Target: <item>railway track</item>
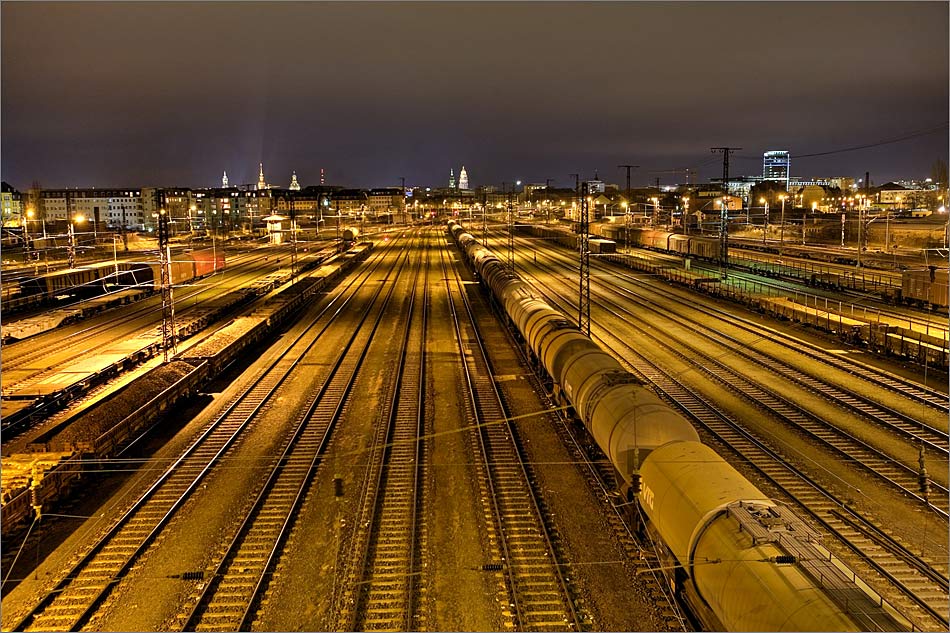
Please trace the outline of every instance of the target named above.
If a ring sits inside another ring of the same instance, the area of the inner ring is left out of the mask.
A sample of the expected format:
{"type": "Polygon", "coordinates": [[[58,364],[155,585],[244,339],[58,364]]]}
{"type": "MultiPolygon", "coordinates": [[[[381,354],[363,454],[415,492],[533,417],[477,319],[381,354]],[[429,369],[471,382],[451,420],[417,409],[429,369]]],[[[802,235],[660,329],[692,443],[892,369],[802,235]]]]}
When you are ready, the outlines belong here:
{"type": "Polygon", "coordinates": [[[609,530],[621,547],[624,565],[629,574],[635,576],[648,576],[653,580],[645,585],[651,601],[656,607],[662,620],[669,631],[689,631],[693,625],[670,591],[668,583],[659,570],[662,566],[661,558],[654,543],[641,543],[632,532],[624,514],[626,501],[616,493],[619,488],[614,467],[595,444],[591,442],[585,429],[573,425],[571,420],[559,413],[557,429],[574,462],[584,473],[590,487],[606,500],[604,516],[609,530]]]}
{"type": "MultiPolygon", "coordinates": [[[[789,335],[739,318],[724,310],[711,306],[706,306],[705,309],[718,318],[725,319],[736,327],[755,334],[767,333],[771,336],[780,339],[790,345],[807,351],[812,358],[829,366],[844,369],[851,374],[915,401],[942,413],[950,414],[950,404],[946,395],[923,384],[912,383],[877,368],[871,367],[842,355],[830,353],[820,347],[789,335]]],[[[630,282],[637,283],[635,276],[624,275],[630,282]]]]}
{"type": "MultiPolygon", "coordinates": [[[[749,463],[855,554],[884,578],[898,588],[902,595],[903,607],[913,612],[919,622],[927,621],[929,625],[947,626],[948,579],[945,572],[939,571],[851,509],[847,505],[754,437],[715,406],[682,382],[664,372],[638,354],[625,342],[602,327],[603,334],[593,336],[605,349],[625,349],[627,353],[617,356],[621,363],[645,382],[653,384],[670,403],[685,411],[723,445],[749,463]]],[[[551,296],[551,291],[542,293],[554,304],[568,310],[572,308],[569,300],[551,296]]]]}
{"type": "MultiPolygon", "coordinates": [[[[880,477],[903,493],[920,501],[923,505],[943,518],[949,517],[950,493],[946,486],[934,481],[929,482],[933,499],[925,499],[920,491],[920,471],[918,465],[905,463],[814,415],[774,390],[746,379],[737,370],[719,360],[723,353],[744,359],[782,378],[801,385],[835,405],[849,410],[859,417],[896,434],[903,441],[911,440],[913,450],[923,444],[931,456],[936,455],[938,461],[950,459],[950,437],[943,431],[861,395],[855,390],[827,383],[792,367],[788,363],[754,348],[723,330],[702,325],[705,319],[685,320],[646,294],[618,287],[614,290],[664,321],[672,321],[686,333],[678,338],[677,346],[670,345],[670,337],[676,337],[674,328],[663,328],[662,337],[653,329],[639,326],[631,311],[607,294],[600,292],[597,298],[611,314],[624,315],[627,325],[649,338],[658,349],[666,349],[744,397],[784,418],[790,426],[798,428],[854,464],[880,477]],[[678,349],[687,346],[691,351],[688,355],[678,349]]],[[[667,298],[684,307],[723,319],[719,311],[710,311],[674,298],[667,298]]],[[[773,331],[761,328],[751,330],[742,322],[741,327],[763,338],[771,338],[773,331]]],[[[729,317],[730,324],[739,319],[729,317]]]]}
{"type": "MultiPolygon", "coordinates": [[[[845,370],[849,374],[877,387],[883,387],[908,399],[919,403],[943,415],[950,415],[950,400],[946,394],[920,383],[910,382],[905,379],[839,354],[831,353],[815,344],[737,316],[714,305],[704,305],[702,309],[710,315],[727,322],[734,327],[754,335],[778,341],[790,347],[807,353],[810,359],[821,362],[827,366],[845,370]]],[[[600,273],[640,286],[645,286],[641,276],[627,272],[621,267],[616,265],[608,266],[592,260],[592,267],[596,267],[600,273]]],[[[934,431],[932,438],[936,444],[946,446],[948,442],[947,431],[927,427],[916,420],[903,415],[903,423],[921,427],[921,432],[929,434],[934,431]]],[[[695,301],[678,297],[681,293],[669,292],[664,297],[695,309],[695,301]]],[[[858,403],[866,401],[859,393],[838,393],[834,395],[858,403]]],[[[560,253],[548,252],[560,262],[569,261],[560,253]]],[[[733,345],[744,345],[730,336],[733,345]]],[[[880,408],[881,404],[873,403],[880,408]]],[[[758,355],[767,358],[764,354],[758,355]]]]}
{"type": "MultiPolygon", "coordinates": [[[[47,585],[47,591],[26,613],[4,614],[11,625],[3,624],[10,630],[77,630],[87,623],[107,597],[141,557],[203,480],[240,439],[259,413],[275,395],[303,356],[321,339],[312,332],[318,327],[315,319],[243,391],[228,403],[221,414],[204,428],[193,442],[155,479],[152,484],[109,524],[89,547],[76,555],[72,563],[47,585]],[[304,350],[292,353],[299,343],[304,350]]],[[[347,290],[365,283],[368,274],[355,279],[320,312],[335,318],[356,293],[340,301],[347,290]]]]}
{"type": "MultiPolygon", "coordinates": [[[[869,565],[899,588],[907,599],[906,607],[917,607],[918,617],[933,618],[946,625],[947,575],[922,560],[905,546],[883,532],[864,517],[849,509],[847,504],[749,433],[696,392],[642,358],[631,359],[621,362],[646,382],[656,385],[671,403],[684,409],[722,444],[749,463],[869,565]]],[[[600,338],[601,343],[607,345],[609,341],[600,338]]]]}
{"type": "MultiPolygon", "coordinates": [[[[543,384],[544,378],[535,376],[537,394],[545,394],[545,402],[556,410],[555,427],[558,435],[571,456],[571,461],[582,473],[590,486],[604,501],[604,517],[612,534],[621,548],[624,565],[628,573],[635,576],[649,575],[653,582],[646,585],[652,603],[657,607],[660,616],[666,624],[666,631],[684,631],[691,630],[687,615],[682,609],[670,591],[667,583],[659,569],[662,565],[654,544],[648,542],[645,548],[631,531],[623,512],[627,502],[616,493],[619,487],[614,466],[593,441],[586,429],[570,417],[552,401],[548,385],[543,384]]],[[[505,328],[506,333],[513,349],[518,350],[525,364],[531,367],[532,361],[525,356],[523,346],[514,339],[510,328],[505,328]]]]}
{"type": "MultiPolygon", "coordinates": [[[[649,339],[657,349],[666,349],[730,389],[785,420],[787,424],[804,432],[854,465],[880,478],[887,484],[916,499],[929,509],[946,519],[950,497],[950,490],[935,481],[928,482],[935,495],[929,502],[919,492],[919,469],[906,464],[816,416],[778,392],[762,385],[768,382],[760,379],[756,382],[747,379],[738,371],[720,361],[721,350],[694,339],[696,335],[729,351],[730,355],[748,359],[775,375],[805,384],[836,404],[849,407],[856,413],[883,425],[893,422],[915,441],[926,442],[930,450],[945,460],[950,456],[946,447],[940,444],[940,435],[936,430],[838,387],[826,384],[717,332],[696,322],[688,322],[660,309],[648,297],[635,293],[628,293],[634,300],[651,311],[688,329],[691,338],[677,338],[675,345],[671,344],[672,329],[664,328],[660,337],[655,330],[638,326],[629,310],[603,295],[597,298],[616,316],[627,315],[624,320],[627,325],[649,339]],[[918,427],[916,433],[907,429],[908,425],[918,427]]],[[[623,342],[625,349],[632,351],[632,347],[623,342]]]]}
{"type": "Polygon", "coordinates": [[[262,595],[269,583],[270,574],[280,557],[283,545],[324,457],[332,435],[345,410],[364,360],[393,294],[394,284],[388,284],[388,292],[380,299],[389,277],[395,273],[391,269],[383,281],[378,285],[363,309],[357,324],[340,348],[329,375],[321,387],[309,396],[305,407],[295,418],[290,435],[281,454],[272,462],[270,473],[230,544],[217,558],[218,564],[208,571],[208,580],[187,603],[195,605],[192,610],[178,621],[182,630],[206,631],[247,630],[251,625],[262,595]]]}
{"type": "MultiPolygon", "coordinates": [[[[153,295],[152,300],[136,305],[129,310],[122,310],[99,322],[71,332],[65,340],[58,333],[50,344],[38,344],[33,338],[28,345],[21,342],[4,346],[3,370],[7,372],[36,365],[43,366],[43,369],[18,382],[3,384],[4,397],[38,383],[76,362],[83,357],[89,355],[89,342],[94,337],[99,337],[122,325],[122,330],[109,335],[105,340],[96,340],[98,348],[129,339],[139,334],[147,334],[155,328],[156,319],[161,321],[161,312],[153,295]],[[52,347],[58,355],[54,364],[48,365],[52,347]],[[141,320],[141,325],[134,325],[135,329],[130,329],[129,325],[141,320]],[[64,352],[68,352],[68,356],[60,357],[64,352]]],[[[180,319],[187,319],[188,313],[198,307],[197,303],[188,301],[212,290],[226,286],[221,275],[207,286],[194,287],[184,286],[187,290],[176,297],[180,319]]],[[[256,260],[252,260],[236,267],[251,266],[256,260]]]]}
{"type": "Polygon", "coordinates": [[[560,558],[550,521],[534,489],[531,474],[524,462],[514,430],[511,426],[491,368],[481,342],[472,308],[467,298],[463,283],[457,271],[450,275],[443,260],[443,273],[450,298],[450,307],[462,359],[468,397],[466,414],[472,427],[471,440],[475,454],[481,456],[479,483],[495,561],[483,566],[484,571],[493,573],[505,585],[503,614],[506,628],[518,630],[581,630],[587,616],[577,611],[574,602],[576,598],[567,578],[568,564],[560,558]]]}
{"type": "Polygon", "coordinates": [[[424,582],[420,561],[425,529],[420,516],[423,499],[425,451],[424,445],[426,334],[428,329],[429,297],[428,273],[429,251],[425,248],[424,261],[418,263],[409,294],[407,312],[398,345],[399,362],[388,386],[386,402],[374,438],[365,480],[369,483],[361,501],[348,560],[353,561],[351,573],[337,611],[339,630],[362,631],[423,630],[424,614],[419,610],[417,595],[424,582]]]}

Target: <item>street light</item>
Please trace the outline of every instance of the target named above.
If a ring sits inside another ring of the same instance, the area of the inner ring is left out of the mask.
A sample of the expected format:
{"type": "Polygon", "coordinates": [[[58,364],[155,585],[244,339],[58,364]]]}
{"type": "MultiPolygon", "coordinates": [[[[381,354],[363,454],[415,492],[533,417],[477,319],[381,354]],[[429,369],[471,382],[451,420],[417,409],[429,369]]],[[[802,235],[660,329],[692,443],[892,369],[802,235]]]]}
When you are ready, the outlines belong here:
{"type": "Polygon", "coordinates": [[[688,236],[688,220],[689,214],[688,209],[689,201],[689,197],[683,197],[682,200],[684,204],[683,221],[682,219],[684,231],[688,236]]]}
{"type": "Polygon", "coordinates": [[[75,250],[75,239],[74,224],[86,221],[83,215],[77,215],[70,219],[68,226],[68,266],[70,269],[75,268],[75,261],[76,257],[75,250]]]}
{"type": "Polygon", "coordinates": [[[215,274],[217,270],[216,247],[216,243],[217,223],[216,218],[217,214],[217,210],[213,208],[212,213],[212,246],[213,268],[213,274],[215,274]]]}
{"type": "Polygon", "coordinates": [[[624,226],[625,230],[624,239],[625,252],[629,253],[629,229],[630,221],[629,210],[629,206],[628,201],[624,200],[621,202],[621,206],[624,212],[624,226]]]}
{"type": "MultiPolygon", "coordinates": [[[[867,239],[867,227],[865,227],[864,210],[864,194],[857,194],[853,200],[857,202],[858,210],[857,220],[858,222],[858,233],[857,256],[857,266],[861,267],[861,255],[863,250],[865,250],[865,242],[867,239]]],[[[854,204],[852,201],[852,212],[854,204]]]]}
{"type": "Polygon", "coordinates": [[[33,217],[33,209],[27,209],[25,216],[22,216],[24,237],[24,263],[26,263],[33,258],[30,246],[30,239],[29,222],[33,217]]]}
{"type": "Polygon", "coordinates": [[[768,200],[762,196],[759,201],[764,204],[764,213],[763,236],[763,245],[765,245],[767,236],[768,224],[768,217],[769,213],[768,200]]]}
{"type": "Polygon", "coordinates": [[[651,197],[650,199],[654,206],[652,221],[652,227],[655,228],[657,224],[658,220],[659,210],[659,197],[651,197]]]}
{"type": "Polygon", "coordinates": [[[785,202],[787,197],[785,194],[781,194],[779,198],[781,202],[780,232],[780,253],[782,248],[784,245],[784,222],[785,202]]]}
{"type": "MultiPolygon", "coordinates": [[[[802,245],[805,246],[806,232],[806,216],[803,211],[802,226],[802,245]]],[[[818,202],[813,200],[811,208],[812,214],[814,214],[818,207],[818,202]]]]}

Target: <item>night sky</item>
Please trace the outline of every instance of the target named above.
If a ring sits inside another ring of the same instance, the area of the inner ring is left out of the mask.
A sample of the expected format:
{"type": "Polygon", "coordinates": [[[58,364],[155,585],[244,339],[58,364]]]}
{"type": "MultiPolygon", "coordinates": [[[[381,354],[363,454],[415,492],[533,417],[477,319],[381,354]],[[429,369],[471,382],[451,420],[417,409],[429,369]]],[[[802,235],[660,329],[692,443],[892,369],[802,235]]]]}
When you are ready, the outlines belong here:
{"type": "Polygon", "coordinates": [[[2,3],[2,179],[25,191],[35,179],[43,186],[217,186],[225,169],[232,184],[256,182],[258,162],[263,160],[268,181],[286,187],[293,169],[304,186],[319,183],[319,168],[326,168],[328,184],[370,187],[406,184],[445,187],[450,169],[466,165],[472,186],[517,180],[573,186],[572,172],[622,183],[621,163],[640,164],[634,183],[685,181],[685,175],[653,172],[684,167],[698,168],[703,179],[721,175],[721,156],[710,154],[710,146],[742,146],[732,160],[731,174],[760,175],[763,150],[790,149],[793,176],[862,176],[870,170],[873,182],[929,176],[932,163],[948,153],[948,3],[868,2],[822,3],[326,3],[2,3]],[[937,129],[906,141],[810,158],[798,156],[876,143],[937,129]]]}

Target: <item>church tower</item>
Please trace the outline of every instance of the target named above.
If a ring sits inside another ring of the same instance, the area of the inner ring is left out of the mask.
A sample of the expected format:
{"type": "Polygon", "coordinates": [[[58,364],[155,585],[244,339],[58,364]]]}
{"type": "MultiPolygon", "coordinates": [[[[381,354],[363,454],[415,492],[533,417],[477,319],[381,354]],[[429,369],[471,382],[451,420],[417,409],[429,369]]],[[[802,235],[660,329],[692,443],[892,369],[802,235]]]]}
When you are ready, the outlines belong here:
{"type": "Polygon", "coordinates": [[[469,190],[469,181],[467,172],[464,165],[463,165],[460,171],[459,178],[459,189],[464,190],[469,190]]]}
{"type": "Polygon", "coordinates": [[[222,183],[222,188],[228,188],[228,178],[226,172],[226,171],[223,172],[222,183]]]}
{"type": "Polygon", "coordinates": [[[289,186],[289,190],[296,191],[300,191],[301,188],[297,180],[296,172],[293,170],[292,177],[292,181],[289,186]]]}

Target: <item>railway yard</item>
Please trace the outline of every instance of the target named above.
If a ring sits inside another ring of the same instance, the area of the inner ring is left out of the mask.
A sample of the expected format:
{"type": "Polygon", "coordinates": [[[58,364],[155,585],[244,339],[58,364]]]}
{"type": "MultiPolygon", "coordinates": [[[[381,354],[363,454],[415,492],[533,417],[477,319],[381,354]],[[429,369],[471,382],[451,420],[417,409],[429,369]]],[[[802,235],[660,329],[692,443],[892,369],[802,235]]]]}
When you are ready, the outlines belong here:
{"type": "MultiPolygon", "coordinates": [[[[162,352],[162,304],[157,293],[120,299],[43,327],[44,312],[3,326],[3,630],[645,630],[803,630],[812,622],[820,630],[947,630],[949,624],[950,496],[946,311],[895,304],[895,294],[803,264],[796,282],[791,258],[748,254],[747,264],[726,276],[656,250],[607,249],[590,260],[590,339],[577,328],[578,256],[547,228],[525,228],[512,237],[513,271],[501,266],[508,239],[504,226],[464,227],[453,223],[394,228],[347,244],[326,239],[291,259],[289,246],[230,247],[226,268],[205,276],[199,266],[175,291],[178,346],[166,359],[162,352]],[[710,483],[706,497],[672,497],[678,484],[694,491],[710,483]]],[[[901,273],[873,283],[902,286],[901,273]]]]}

